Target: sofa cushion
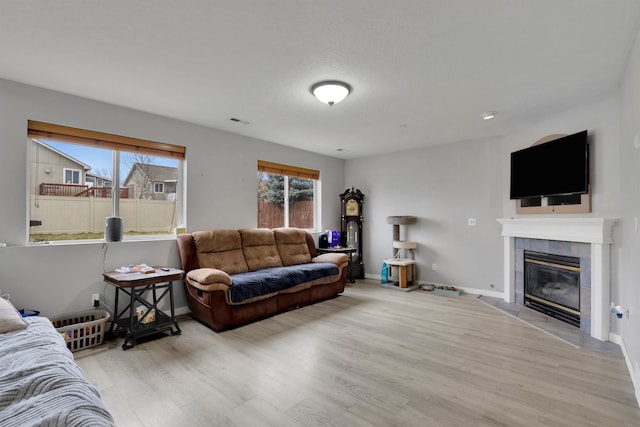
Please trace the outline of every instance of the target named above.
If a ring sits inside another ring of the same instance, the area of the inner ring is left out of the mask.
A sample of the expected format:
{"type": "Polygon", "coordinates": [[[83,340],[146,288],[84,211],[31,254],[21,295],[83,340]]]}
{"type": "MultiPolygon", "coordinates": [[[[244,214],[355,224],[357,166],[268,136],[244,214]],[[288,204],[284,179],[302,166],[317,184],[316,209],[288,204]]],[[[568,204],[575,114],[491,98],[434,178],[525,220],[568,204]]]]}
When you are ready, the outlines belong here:
{"type": "Polygon", "coordinates": [[[265,268],[277,267],[281,267],[282,263],[276,245],[273,231],[269,229],[243,229],[239,231],[241,236],[243,252],[249,271],[253,271],[265,268]]]}
{"type": "Polygon", "coordinates": [[[276,267],[264,269],[252,272],[236,274],[232,276],[232,284],[229,290],[229,299],[234,305],[248,300],[266,295],[275,293],[281,290],[330,277],[334,279],[340,275],[340,270],[334,263],[309,263],[293,266],[276,267]]]}
{"type": "Polygon", "coordinates": [[[222,270],[229,274],[243,273],[248,271],[248,267],[243,254],[240,233],[236,230],[211,230],[209,231],[200,231],[192,233],[197,250],[198,260],[200,268],[212,268],[222,270]]]}
{"type": "Polygon", "coordinates": [[[311,261],[311,257],[307,243],[306,234],[304,230],[292,228],[279,228],[273,230],[275,240],[278,252],[282,261],[282,266],[287,266],[308,263],[311,261]]]}

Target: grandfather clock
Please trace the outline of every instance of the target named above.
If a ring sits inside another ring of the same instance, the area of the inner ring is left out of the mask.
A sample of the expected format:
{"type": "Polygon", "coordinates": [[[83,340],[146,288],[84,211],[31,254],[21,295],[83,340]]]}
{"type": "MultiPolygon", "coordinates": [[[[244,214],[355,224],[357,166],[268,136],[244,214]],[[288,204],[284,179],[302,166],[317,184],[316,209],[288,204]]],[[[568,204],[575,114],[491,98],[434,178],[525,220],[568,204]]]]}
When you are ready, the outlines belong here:
{"type": "Polygon", "coordinates": [[[362,235],[362,225],[363,221],[362,210],[364,195],[360,190],[352,187],[340,195],[341,205],[341,245],[344,247],[355,248],[356,252],[352,256],[350,269],[351,277],[359,279],[364,279],[364,273],[362,235]]]}

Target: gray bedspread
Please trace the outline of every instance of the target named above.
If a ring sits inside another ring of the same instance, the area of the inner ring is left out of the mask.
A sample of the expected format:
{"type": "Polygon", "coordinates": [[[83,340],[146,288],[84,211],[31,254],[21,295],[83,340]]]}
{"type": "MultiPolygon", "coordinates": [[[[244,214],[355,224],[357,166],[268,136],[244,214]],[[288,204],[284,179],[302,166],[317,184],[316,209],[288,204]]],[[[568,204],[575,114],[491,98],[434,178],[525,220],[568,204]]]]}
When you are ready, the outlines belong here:
{"type": "Polygon", "coordinates": [[[114,421],[101,400],[97,389],[87,381],[61,337],[46,318],[33,317],[25,319],[30,323],[26,329],[0,334],[0,426],[114,426],[114,421]]]}

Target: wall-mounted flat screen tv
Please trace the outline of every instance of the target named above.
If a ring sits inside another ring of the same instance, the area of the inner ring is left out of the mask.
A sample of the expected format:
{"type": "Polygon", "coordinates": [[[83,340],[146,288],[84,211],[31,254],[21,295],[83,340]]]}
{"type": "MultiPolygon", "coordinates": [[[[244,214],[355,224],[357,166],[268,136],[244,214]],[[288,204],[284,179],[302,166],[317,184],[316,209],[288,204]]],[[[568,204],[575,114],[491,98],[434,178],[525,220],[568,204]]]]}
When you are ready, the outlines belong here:
{"type": "Polygon", "coordinates": [[[522,199],[535,197],[564,195],[583,194],[589,192],[589,148],[587,138],[587,130],[580,132],[511,153],[510,199],[522,199]]]}

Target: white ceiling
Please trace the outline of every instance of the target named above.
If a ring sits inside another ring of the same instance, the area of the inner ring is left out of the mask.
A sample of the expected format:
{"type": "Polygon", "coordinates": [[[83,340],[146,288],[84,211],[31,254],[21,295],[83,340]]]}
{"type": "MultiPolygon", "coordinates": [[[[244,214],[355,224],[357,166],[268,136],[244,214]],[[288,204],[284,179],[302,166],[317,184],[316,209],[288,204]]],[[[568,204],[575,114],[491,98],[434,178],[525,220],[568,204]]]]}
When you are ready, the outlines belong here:
{"type": "Polygon", "coordinates": [[[553,112],[607,94],[618,86],[640,23],[640,0],[374,0],[100,0],[0,0],[0,77],[178,119],[336,157],[351,158],[503,134],[517,126],[553,112]],[[310,85],[325,79],[343,80],[354,88],[349,98],[332,108],[316,100],[309,92],[310,85]],[[487,109],[500,112],[496,119],[485,122],[479,116],[487,109]],[[248,123],[232,122],[234,117],[248,123]]]}

